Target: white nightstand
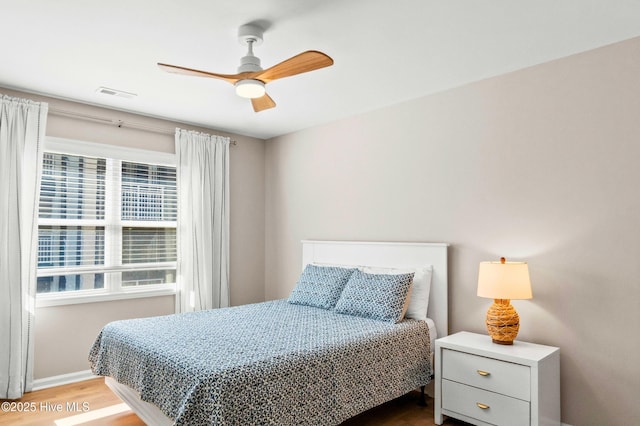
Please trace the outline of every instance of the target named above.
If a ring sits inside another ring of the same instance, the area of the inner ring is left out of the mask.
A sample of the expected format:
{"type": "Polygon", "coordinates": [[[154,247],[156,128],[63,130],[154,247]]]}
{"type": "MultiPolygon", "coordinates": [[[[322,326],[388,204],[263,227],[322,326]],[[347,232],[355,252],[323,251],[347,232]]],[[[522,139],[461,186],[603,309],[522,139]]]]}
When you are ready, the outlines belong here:
{"type": "Polygon", "coordinates": [[[440,426],[443,422],[443,414],[477,425],[560,425],[560,348],[517,341],[512,345],[493,344],[489,336],[466,332],[461,332],[436,340],[435,397],[435,423],[440,426]]]}

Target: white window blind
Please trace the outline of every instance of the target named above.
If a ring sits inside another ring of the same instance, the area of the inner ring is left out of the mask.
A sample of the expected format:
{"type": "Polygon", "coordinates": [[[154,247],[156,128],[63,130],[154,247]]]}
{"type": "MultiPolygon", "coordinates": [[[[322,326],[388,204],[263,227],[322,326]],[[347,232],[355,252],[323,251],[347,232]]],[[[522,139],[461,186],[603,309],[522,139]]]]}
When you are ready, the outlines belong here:
{"type": "Polygon", "coordinates": [[[38,280],[37,289],[39,294],[59,294],[63,292],[82,292],[117,293],[133,289],[137,290],[152,289],[175,284],[176,254],[176,216],[177,210],[176,171],[174,166],[87,155],[77,155],[67,152],[45,152],[40,193],[39,220],[38,280]]]}

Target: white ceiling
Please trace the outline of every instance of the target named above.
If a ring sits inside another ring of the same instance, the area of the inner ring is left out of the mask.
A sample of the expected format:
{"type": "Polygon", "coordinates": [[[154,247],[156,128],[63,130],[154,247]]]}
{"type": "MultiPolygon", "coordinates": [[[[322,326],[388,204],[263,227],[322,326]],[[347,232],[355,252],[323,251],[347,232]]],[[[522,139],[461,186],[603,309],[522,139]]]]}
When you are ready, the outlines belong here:
{"type": "Polygon", "coordinates": [[[640,35],[640,0],[227,0],[120,0],[100,1],[74,0],[0,0],[0,53],[0,86],[149,115],[265,139],[426,95],[640,35]],[[334,58],[335,66],[272,82],[266,88],[278,107],[258,113],[253,112],[249,101],[236,97],[232,86],[220,80],[173,75],[158,70],[156,61],[222,73],[234,73],[246,49],[237,42],[237,27],[257,20],[267,27],[263,44],[254,49],[266,68],[305,50],[321,50],[334,58]],[[100,86],[138,94],[135,99],[123,99],[95,93],[100,86]]]}

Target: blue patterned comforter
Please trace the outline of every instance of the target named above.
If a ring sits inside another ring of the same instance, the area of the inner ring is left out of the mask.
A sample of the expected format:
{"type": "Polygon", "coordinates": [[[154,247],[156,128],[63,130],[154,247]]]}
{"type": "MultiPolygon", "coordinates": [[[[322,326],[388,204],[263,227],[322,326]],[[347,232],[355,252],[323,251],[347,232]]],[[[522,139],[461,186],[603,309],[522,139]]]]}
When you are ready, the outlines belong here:
{"type": "Polygon", "coordinates": [[[142,399],[157,406],[178,425],[335,425],[353,416],[428,383],[431,375],[428,326],[423,321],[407,320],[395,324],[336,313],[324,309],[290,304],[283,300],[213,310],[113,322],[104,327],[90,351],[89,360],[94,374],[109,376],[139,392],[142,399]]]}

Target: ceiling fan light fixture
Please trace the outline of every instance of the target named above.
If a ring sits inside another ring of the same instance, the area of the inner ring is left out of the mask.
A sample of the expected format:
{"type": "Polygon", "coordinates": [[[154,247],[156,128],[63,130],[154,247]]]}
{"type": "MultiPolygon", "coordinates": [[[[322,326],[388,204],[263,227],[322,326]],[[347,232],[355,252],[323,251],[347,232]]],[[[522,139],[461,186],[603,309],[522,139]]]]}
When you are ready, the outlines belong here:
{"type": "Polygon", "coordinates": [[[253,45],[259,45],[263,40],[264,29],[254,24],[248,24],[240,27],[238,34],[238,39],[240,43],[247,46],[247,54],[241,58],[240,65],[236,74],[222,74],[158,62],[158,66],[163,70],[168,72],[186,75],[219,79],[234,85],[236,94],[241,97],[250,99],[254,111],[258,112],[275,107],[277,103],[265,92],[265,85],[275,80],[312,71],[333,65],[333,59],[320,51],[310,50],[300,53],[266,69],[261,68],[260,59],[253,54],[253,45]]]}
{"type": "Polygon", "coordinates": [[[244,79],[239,81],[235,83],[236,94],[241,97],[251,99],[255,98],[259,98],[265,95],[265,84],[261,81],[253,79],[244,79]]]}

